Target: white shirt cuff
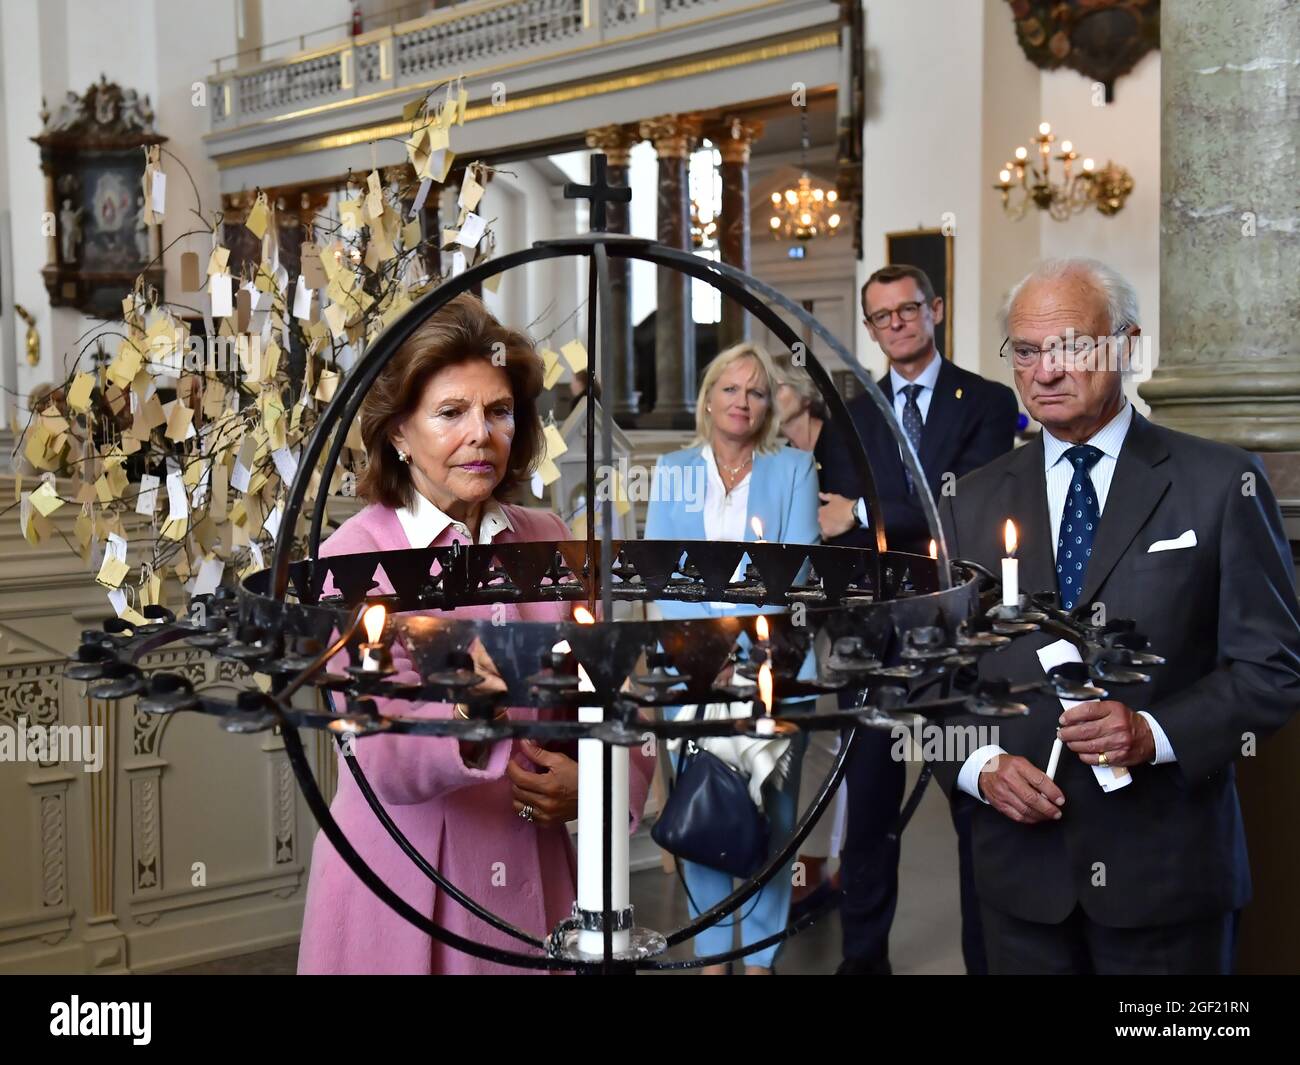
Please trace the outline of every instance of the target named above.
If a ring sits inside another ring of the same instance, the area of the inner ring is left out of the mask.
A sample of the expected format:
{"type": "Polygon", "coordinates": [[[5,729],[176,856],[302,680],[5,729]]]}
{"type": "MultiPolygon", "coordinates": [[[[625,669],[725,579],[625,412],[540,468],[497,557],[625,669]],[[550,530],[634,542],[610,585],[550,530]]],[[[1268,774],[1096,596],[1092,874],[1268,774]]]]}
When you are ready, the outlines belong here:
{"type": "Polygon", "coordinates": [[[1164,764],[1178,761],[1177,757],[1167,736],[1163,729],[1151,714],[1145,711],[1137,711],[1141,716],[1145,718],[1150,728],[1154,741],[1156,753],[1151,764],[1164,764]]]}
{"type": "Polygon", "coordinates": [[[981,794],[978,784],[978,778],[983,768],[993,757],[1005,753],[1004,749],[997,745],[986,745],[979,748],[969,756],[962,766],[957,779],[958,789],[974,797],[987,805],[989,801],[981,794]]]}
{"type": "Polygon", "coordinates": [[[869,523],[869,512],[866,506],[864,499],[860,498],[854,504],[855,514],[862,527],[867,527],[869,523]]]}

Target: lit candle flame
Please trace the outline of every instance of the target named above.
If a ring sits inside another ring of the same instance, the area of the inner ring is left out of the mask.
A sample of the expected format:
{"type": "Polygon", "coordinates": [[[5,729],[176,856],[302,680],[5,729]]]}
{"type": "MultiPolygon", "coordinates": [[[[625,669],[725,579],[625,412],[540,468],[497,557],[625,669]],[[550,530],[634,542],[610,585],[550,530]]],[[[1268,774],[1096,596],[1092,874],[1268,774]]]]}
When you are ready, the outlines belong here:
{"type": "Polygon", "coordinates": [[[760,641],[767,641],[769,637],[769,625],[766,617],[761,614],[757,616],[756,625],[757,636],[760,641]]]}
{"type": "Polygon", "coordinates": [[[591,625],[595,623],[595,617],[586,607],[579,605],[574,608],[574,620],[583,625],[591,625]]]}
{"type": "Polygon", "coordinates": [[[368,643],[379,643],[384,628],[386,617],[386,608],[381,604],[376,604],[366,609],[363,615],[363,622],[367,635],[368,643]]]}
{"type": "Polygon", "coordinates": [[[762,541],[763,537],[763,524],[760,518],[756,514],[751,518],[750,525],[758,541],[762,541]]]}
{"type": "Polygon", "coordinates": [[[1044,121],[1039,124],[1039,131],[1040,135],[1045,136],[1049,134],[1051,130],[1051,127],[1049,123],[1044,121]]]}
{"type": "Polygon", "coordinates": [[[758,675],[758,684],[760,699],[764,706],[766,714],[770,716],[772,712],[773,694],[773,688],[772,673],[770,663],[764,662],[760,667],[758,675]]]}
{"type": "Polygon", "coordinates": [[[1016,527],[1011,519],[1007,519],[1005,526],[1005,544],[1008,557],[1013,556],[1017,548],[1018,540],[1016,527]]]}
{"type": "Polygon", "coordinates": [[[935,539],[930,539],[929,544],[929,556],[933,559],[937,559],[937,545],[935,539]]]}

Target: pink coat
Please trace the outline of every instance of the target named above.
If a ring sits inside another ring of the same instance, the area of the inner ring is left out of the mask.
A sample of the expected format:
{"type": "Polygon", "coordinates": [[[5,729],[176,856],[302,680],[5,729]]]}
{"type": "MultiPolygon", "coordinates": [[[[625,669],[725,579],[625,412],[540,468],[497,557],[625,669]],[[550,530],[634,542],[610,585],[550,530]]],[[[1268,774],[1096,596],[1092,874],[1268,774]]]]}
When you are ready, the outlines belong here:
{"type": "MultiPolygon", "coordinates": [[[[577,892],[574,848],[565,827],[541,828],[515,815],[506,765],[510,758],[529,770],[537,770],[514,743],[495,743],[482,770],[465,767],[455,739],[377,735],[357,740],[355,753],[379,799],[414,847],[458,888],[515,926],[543,939],[570,911],[577,892]]],[[[405,922],[358,880],[320,831],[314,845],[298,962],[299,974],[465,974],[531,971],[489,963],[444,946],[405,922]]],[[[529,947],[485,924],[439,890],[410,861],[377,822],[341,757],[337,791],[330,810],[353,846],[377,874],[412,907],[468,940],[528,953],[529,947]]],[[[394,509],[372,504],[344,523],[321,547],[321,556],[411,547],[394,509]]],[[[507,505],[503,507],[514,528],[498,534],[497,542],[568,538],[568,529],[554,513],[507,505]]],[[[634,832],[643,809],[654,763],[633,747],[629,774],[634,832]]],[[[507,619],[558,620],[569,612],[562,604],[507,605],[507,619]]],[[[407,716],[450,717],[450,705],[381,700],[380,707],[407,716]]],[[[466,540],[449,525],[434,543],[440,546],[466,540]]],[[[489,617],[491,607],[463,607],[456,616],[489,617]]],[[[536,709],[511,709],[513,718],[536,718],[536,709]]]]}

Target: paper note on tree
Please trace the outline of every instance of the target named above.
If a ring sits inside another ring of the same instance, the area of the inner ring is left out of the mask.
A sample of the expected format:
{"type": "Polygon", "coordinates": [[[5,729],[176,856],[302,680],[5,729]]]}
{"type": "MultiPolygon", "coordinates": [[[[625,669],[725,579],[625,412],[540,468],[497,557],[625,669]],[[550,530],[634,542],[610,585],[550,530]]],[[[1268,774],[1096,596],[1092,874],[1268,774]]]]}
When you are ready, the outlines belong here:
{"type": "Polygon", "coordinates": [[[562,346],[561,351],[571,370],[576,374],[586,369],[588,365],[588,355],[585,347],[579,340],[574,339],[562,346]]]}

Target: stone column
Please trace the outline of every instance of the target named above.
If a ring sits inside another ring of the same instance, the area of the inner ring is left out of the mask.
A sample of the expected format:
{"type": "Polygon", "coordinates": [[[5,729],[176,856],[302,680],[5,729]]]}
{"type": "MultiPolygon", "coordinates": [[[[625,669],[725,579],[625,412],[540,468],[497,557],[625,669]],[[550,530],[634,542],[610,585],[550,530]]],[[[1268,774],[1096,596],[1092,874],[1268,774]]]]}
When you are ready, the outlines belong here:
{"type": "MultiPolygon", "coordinates": [[[[609,263],[613,299],[610,311],[614,344],[610,380],[600,382],[602,396],[611,404],[616,423],[625,428],[634,427],[641,397],[635,387],[633,328],[631,317],[631,261],[611,256],[609,263]]],[[[630,185],[630,151],[641,138],[636,128],[617,125],[610,125],[587,131],[587,146],[607,156],[607,178],[609,185],[630,185]]],[[[607,204],[606,226],[609,233],[630,234],[630,204],[611,202],[607,204]]]]}
{"type": "MultiPolygon", "coordinates": [[[[1295,117],[1300,108],[1300,23],[1289,0],[1165,0],[1161,13],[1162,98],[1161,337],[1158,369],[1139,390],[1160,423],[1259,452],[1281,505],[1293,560],[1300,559],[1300,354],[1295,332],[1300,316],[1300,221],[1295,194],[1295,117]]],[[[1293,770],[1300,755],[1300,730],[1294,722],[1235,762],[1256,897],[1241,915],[1236,970],[1245,974],[1287,972],[1294,966],[1285,946],[1300,937],[1300,920],[1293,903],[1300,885],[1288,812],[1300,799],[1300,779],[1293,770]]]]}
{"type": "MultiPolygon", "coordinates": [[[[710,138],[718,147],[721,158],[721,215],[719,221],[719,249],[722,262],[749,272],[751,240],[749,180],[748,167],[752,142],[762,135],[763,123],[732,118],[721,127],[710,131],[710,138]]],[[[732,298],[724,296],[721,301],[721,317],[718,336],[719,352],[751,336],[750,317],[732,298]]]]}
{"type": "Polygon", "coordinates": [[[1300,222],[1295,194],[1296,115],[1300,110],[1300,22],[1289,0],[1242,0],[1228,5],[1212,0],[1167,0],[1161,12],[1162,110],[1161,150],[1162,194],[1160,277],[1161,324],[1158,369],[1138,391],[1150,403],[1155,420],[1178,429],[1260,451],[1300,451],[1300,350],[1295,333],[1300,314],[1300,222]]]}
{"type": "MultiPolygon", "coordinates": [[[[657,273],[657,299],[655,345],[657,395],[654,412],[643,419],[645,426],[659,428],[688,428],[693,427],[696,397],[695,332],[691,309],[690,278],[679,272],[661,269],[657,273]]],[[[640,135],[654,144],[658,158],[658,239],[664,245],[689,251],[691,247],[688,172],[688,157],[701,135],[699,119],[688,115],[667,115],[640,123],[640,135]]]]}

